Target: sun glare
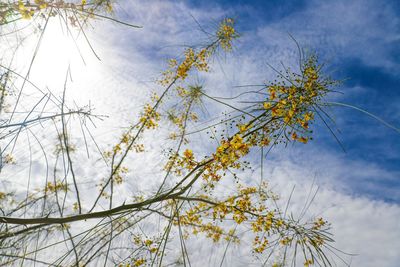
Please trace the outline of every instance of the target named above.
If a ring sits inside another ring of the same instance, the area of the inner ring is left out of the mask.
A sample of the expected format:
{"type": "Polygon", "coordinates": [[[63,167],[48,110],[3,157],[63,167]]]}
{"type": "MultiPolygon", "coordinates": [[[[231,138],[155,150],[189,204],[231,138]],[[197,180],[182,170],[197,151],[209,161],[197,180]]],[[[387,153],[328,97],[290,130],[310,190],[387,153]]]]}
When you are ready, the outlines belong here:
{"type": "MultiPolygon", "coordinates": [[[[51,87],[58,87],[64,82],[68,69],[77,69],[80,71],[74,71],[74,76],[83,75],[82,69],[85,65],[86,45],[82,40],[84,35],[77,29],[65,26],[65,24],[60,23],[54,19],[54,21],[50,21],[43,35],[42,40],[38,49],[36,58],[34,64],[33,62],[30,78],[40,83],[45,82],[47,83],[40,85],[51,87]]],[[[37,42],[37,40],[33,40],[30,42],[37,42]]]]}
{"type": "MultiPolygon", "coordinates": [[[[38,91],[32,84],[46,92],[60,98],[64,88],[65,81],[67,81],[67,101],[73,101],[82,105],[86,105],[90,100],[93,93],[90,89],[94,79],[98,76],[100,61],[91,46],[83,31],[80,28],[67,25],[57,16],[49,19],[47,25],[39,27],[30,25],[27,28],[25,20],[20,22],[18,34],[18,38],[8,38],[6,43],[0,44],[0,48],[4,46],[8,50],[2,49],[2,57],[4,62],[12,62],[12,67],[19,78],[16,84],[18,90],[22,88],[24,77],[30,82],[24,84],[23,89],[23,93],[29,95],[38,91]],[[34,30],[35,27],[41,28],[42,31],[34,30]],[[8,47],[15,47],[14,51],[8,47]]],[[[40,93],[39,98],[44,96],[40,93]]]]}

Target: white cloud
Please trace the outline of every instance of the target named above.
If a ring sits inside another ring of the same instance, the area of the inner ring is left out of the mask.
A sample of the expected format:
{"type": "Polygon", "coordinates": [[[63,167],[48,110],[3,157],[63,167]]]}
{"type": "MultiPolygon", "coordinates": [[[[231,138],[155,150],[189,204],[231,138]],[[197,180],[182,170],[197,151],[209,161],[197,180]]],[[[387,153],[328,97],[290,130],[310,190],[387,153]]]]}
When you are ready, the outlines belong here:
{"type": "Polygon", "coordinates": [[[302,46],[309,46],[313,49],[324,52],[324,57],[329,61],[342,56],[349,57],[355,57],[361,59],[364,64],[371,66],[381,66],[393,71],[398,67],[396,63],[392,61],[386,47],[392,42],[398,40],[399,36],[399,19],[390,4],[379,1],[370,0],[366,1],[355,0],[353,1],[320,1],[316,0],[308,3],[308,8],[291,14],[280,20],[259,29],[259,37],[263,39],[265,44],[282,44],[285,38],[285,32],[288,31],[297,39],[302,46]]]}
{"type": "MultiPolygon", "coordinates": [[[[400,227],[398,223],[398,219],[400,215],[400,206],[396,204],[390,204],[380,201],[376,201],[363,197],[354,197],[336,190],[331,189],[329,185],[323,184],[320,188],[309,210],[309,215],[322,216],[332,223],[332,225],[335,242],[334,246],[344,252],[357,255],[352,257],[337,253],[352,264],[350,266],[396,266],[400,258],[396,248],[400,246],[400,242],[398,239],[400,232],[400,227]]],[[[312,185],[310,180],[299,183],[298,177],[306,175],[304,166],[291,164],[291,169],[285,168],[278,165],[276,170],[271,174],[272,181],[278,184],[277,189],[280,193],[286,191],[286,197],[288,196],[292,187],[288,185],[297,185],[293,196],[292,205],[294,212],[301,210],[310,189],[312,185]]],[[[345,266],[337,259],[336,259],[338,266],[345,266]]]]}

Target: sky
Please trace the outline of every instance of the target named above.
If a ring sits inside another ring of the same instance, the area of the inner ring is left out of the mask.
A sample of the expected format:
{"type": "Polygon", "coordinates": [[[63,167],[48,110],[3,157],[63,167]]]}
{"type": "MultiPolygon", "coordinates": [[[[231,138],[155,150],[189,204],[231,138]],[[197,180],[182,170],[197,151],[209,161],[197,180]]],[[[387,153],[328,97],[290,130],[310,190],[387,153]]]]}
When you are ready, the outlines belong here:
{"type": "MultiPolygon", "coordinates": [[[[245,38],[259,39],[261,44],[252,42],[247,49],[267,49],[281,46],[283,51],[296,48],[288,37],[288,33],[294,37],[302,47],[317,51],[323,60],[325,60],[334,78],[345,81],[339,90],[345,94],[337,100],[343,103],[350,104],[373,113],[393,125],[400,125],[399,109],[400,97],[399,52],[400,30],[399,5],[398,1],[282,1],[232,1],[189,1],[188,5],[203,9],[214,9],[221,8],[234,17],[237,17],[239,31],[243,28],[245,38]]],[[[400,163],[400,143],[398,132],[386,128],[377,121],[357,111],[342,107],[334,111],[338,129],[342,132],[338,136],[346,151],[344,153],[331,134],[322,126],[314,143],[314,149],[323,149],[344,163],[348,161],[355,164],[353,173],[343,172],[341,178],[351,193],[385,201],[398,203],[400,199],[400,183],[399,179],[400,163]],[[369,175],[362,167],[364,161],[385,173],[392,173],[386,177],[378,177],[371,169],[369,175]],[[356,173],[363,176],[362,181],[350,176],[356,173]]],[[[265,61],[269,60],[266,56],[265,61]]]]}
{"type": "MultiPolygon", "coordinates": [[[[78,41],[85,64],[70,39],[61,34],[58,24],[50,26],[49,34],[45,35],[30,77],[36,84],[57,91],[62,87],[66,66],[71,65],[72,80],[67,95],[80,104],[87,104],[89,100],[96,110],[109,116],[102,121],[97,122],[96,137],[105,142],[111,142],[113,136],[117,135],[121,124],[127,124],[153,90],[157,90],[154,81],[166,67],[166,59],[181,54],[184,46],[201,44],[206,39],[201,29],[212,30],[221,18],[232,17],[237,21],[237,29],[241,36],[231,54],[223,55],[215,61],[211,72],[206,76],[195,77],[194,81],[200,81],[209,95],[231,97],[243,91],[241,85],[258,84],[273,79],[275,74],[269,65],[279,67],[282,62],[288,66],[295,66],[298,59],[297,48],[291,36],[307,51],[316,51],[325,65],[325,71],[334,78],[343,81],[330,101],[344,103],[372,113],[391,125],[400,129],[400,2],[379,0],[322,1],[126,1],[115,7],[116,13],[122,20],[144,27],[140,29],[125,28],[112,23],[96,22],[88,34],[100,61],[93,54],[82,37],[78,41]],[[59,50],[69,51],[59,56],[59,50]]],[[[332,223],[336,241],[336,247],[355,256],[344,256],[354,266],[379,266],[396,267],[400,261],[400,254],[396,250],[400,244],[400,133],[357,109],[338,106],[330,111],[337,125],[333,129],[340,141],[340,145],[320,120],[316,122],[314,140],[307,145],[297,144],[284,149],[274,149],[265,160],[265,172],[272,187],[286,199],[295,185],[292,210],[300,209],[310,189],[319,188],[314,202],[309,211],[311,215],[320,214],[332,223]]],[[[217,256],[207,261],[200,256],[210,247],[192,244],[195,266],[217,266],[217,256]]],[[[225,266],[242,266],[244,261],[254,261],[233,249],[230,262],[225,266]]],[[[27,67],[22,53],[15,60],[22,71],[27,67]]],[[[154,138],[149,143],[155,148],[162,147],[165,141],[154,138]]],[[[221,107],[208,103],[209,112],[222,113],[221,107]]],[[[201,139],[193,141],[199,151],[203,149],[201,139]]],[[[252,184],[253,174],[244,173],[245,180],[252,184]]],[[[141,161],[151,161],[158,157],[156,153],[141,161]]],[[[152,173],[142,162],[136,162],[147,172],[152,173]]],[[[152,183],[143,183],[141,189],[151,188],[152,183]]],[[[28,52],[35,48],[29,42],[25,48],[28,52]]],[[[88,175],[97,170],[80,170],[88,175]]],[[[33,103],[23,102],[27,110],[33,103]]],[[[37,165],[37,172],[43,171],[43,166],[37,165]]]]}

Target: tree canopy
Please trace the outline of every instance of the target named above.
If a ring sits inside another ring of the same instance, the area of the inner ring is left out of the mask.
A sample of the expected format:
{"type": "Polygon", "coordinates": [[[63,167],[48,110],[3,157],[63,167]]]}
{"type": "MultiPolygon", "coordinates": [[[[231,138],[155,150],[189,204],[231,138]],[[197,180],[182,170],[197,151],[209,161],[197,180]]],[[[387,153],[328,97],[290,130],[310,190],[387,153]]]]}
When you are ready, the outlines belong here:
{"type": "Polygon", "coordinates": [[[13,57],[1,61],[0,78],[1,153],[0,226],[0,265],[57,266],[161,266],[178,265],[191,266],[192,247],[188,243],[205,242],[221,244],[221,266],[228,250],[245,249],[265,266],[330,266],[341,259],[342,252],[334,247],[329,223],[322,217],[305,218],[305,211],[313,200],[311,195],[299,217],[287,211],[287,206],[278,205],[279,193],[273,191],[264,176],[262,167],[271,149],[289,149],[292,143],[306,144],[312,140],[314,122],[318,119],[336,137],[331,128],[330,109],[341,104],[328,101],[340,83],[328,76],[316,53],[305,52],[293,38],[293,45],[298,47],[297,66],[278,68],[271,66],[277,74],[275,79],[243,87],[242,93],[236,96],[215,97],[198,77],[206,77],[223,57],[234,56],[235,45],[241,38],[236,19],[227,17],[215,24],[213,31],[204,30],[205,42],[182,47],[180,54],[168,60],[165,69],[153,84],[153,89],[142,93],[148,99],[136,110],[127,106],[130,122],[109,133],[110,143],[99,143],[99,136],[93,133],[97,125],[110,118],[91,105],[80,106],[68,98],[68,89],[73,80],[74,69],[67,68],[61,94],[38,86],[29,80],[44,35],[50,23],[60,22],[72,40],[83,39],[93,55],[98,56],[88,33],[97,20],[114,23],[129,30],[140,30],[147,25],[134,25],[123,21],[114,12],[115,1],[105,0],[59,1],[46,0],[0,2],[0,19],[1,35],[16,36],[9,49],[22,50],[25,41],[35,37],[18,33],[26,28],[34,28],[38,36],[33,54],[25,56],[30,66],[24,74],[13,68],[13,57]],[[242,178],[252,171],[253,182],[242,178]],[[221,116],[212,106],[225,109],[221,116]],[[148,186],[139,188],[137,180],[148,186]],[[227,181],[234,182],[235,186],[227,187],[227,181]]]}

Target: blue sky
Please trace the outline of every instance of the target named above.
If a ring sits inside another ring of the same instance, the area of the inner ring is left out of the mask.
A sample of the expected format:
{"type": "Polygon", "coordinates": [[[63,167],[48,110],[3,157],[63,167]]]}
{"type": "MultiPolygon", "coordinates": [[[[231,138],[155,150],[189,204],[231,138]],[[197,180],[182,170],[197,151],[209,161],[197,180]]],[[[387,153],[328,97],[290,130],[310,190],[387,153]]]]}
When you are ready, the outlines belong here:
{"type": "MultiPolygon", "coordinates": [[[[237,18],[239,30],[243,31],[243,35],[251,35],[256,29],[271,27],[283,33],[289,33],[295,37],[303,47],[316,50],[322,59],[327,61],[327,72],[332,72],[332,77],[345,81],[338,89],[344,93],[337,101],[350,104],[375,114],[394,126],[400,127],[400,5],[398,1],[234,1],[188,1],[188,5],[203,9],[221,8],[227,10],[233,17],[237,18]]],[[[341,131],[336,133],[346,150],[345,154],[320,120],[314,145],[346,161],[361,161],[375,166],[393,174],[393,179],[376,179],[365,177],[366,181],[352,180],[350,172],[346,182],[349,192],[400,204],[400,133],[386,127],[372,118],[353,109],[338,107],[333,112],[337,122],[337,128],[341,131]],[[390,189],[397,193],[388,195],[386,189],[390,189]]],[[[307,147],[303,153],[307,155],[307,147]]]]}
{"type": "MultiPolygon", "coordinates": [[[[203,38],[197,23],[211,31],[222,17],[231,16],[237,20],[237,27],[241,35],[231,56],[222,57],[206,78],[200,78],[209,94],[216,96],[232,96],[241,92],[235,85],[260,83],[274,78],[275,74],[267,65],[280,66],[281,60],[288,66],[297,66],[297,48],[287,33],[292,34],[304,49],[317,51],[322,61],[326,63],[326,71],[336,79],[345,80],[338,90],[344,93],[335,95],[332,100],[354,105],[377,115],[389,123],[400,127],[400,70],[399,66],[400,14],[399,2],[394,1],[360,0],[346,1],[157,1],[144,6],[135,3],[125,9],[134,10],[127,20],[145,26],[142,30],[123,37],[136,43],[127,46],[122,45],[121,59],[136,53],[147,54],[142,60],[152,61],[161,72],[166,65],[161,62],[182,52],[182,45],[196,45],[203,38]]],[[[294,195],[293,203],[301,203],[314,182],[319,185],[319,192],[310,214],[320,214],[332,222],[337,247],[344,251],[359,255],[351,259],[352,266],[384,266],[397,267],[400,257],[396,248],[400,246],[397,240],[400,233],[399,222],[400,215],[400,135],[373,119],[355,110],[343,107],[338,107],[331,111],[340,132],[338,136],[346,150],[345,154],[328,130],[319,122],[315,129],[315,140],[307,145],[297,144],[286,149],[278,148],[265,160],[265,172],[274,189],[287,199],[293,185],[298,188],[294,195]]],[[[235,250],[232,255],[232,259],[248,260],[244,255],[235,250]]],[[[126,69],[132,69],[132,73],[143,73],[130,63],[126,69]]],[[[222,112],[216,107],[209,105],[211,112],[222,112]]],[[[250,175],[248,179],[249,184],[259,177],[250,175]]],[[[118,47],[121,42],[112,42],[118,47]]],[[[198,264],[202,262],[199,255],[198,264]]]]}
{"type": "MultiPolygon", "coordinates": [[[[295,66],[297,50],[288,33],[292,34],[304,49],[317,51],[322,61],[326,63],[326,71],[335,78],[345,80],[338,90],[344,93],[335,95],[332,100],[353,105],[377,115],[392,125],[400,127],[400,57],[400,7],[397,1],[356,0],[350,1],[183,1],[152,4],[145,8],[135,5],[140,14],[131,16],[129,21],[143,25],[143,33],[135,33],[141,35],[140,51],[147,48],[147,43],[163,43],[151,47],[147,53],[152,56],[156,53],[163,60],[180,52],[182,44],[194,45],[201,35],[192,16],[206,29],[210,29],[224,16],[236,17],[238,30],[243,35],[238,41],[232,56],[221,60],[222,70],[215,67],[205,83],[207,92],[213,95],[234,95],[239,92],[233,85],[252,84],[274,78],[274,73],[267,65],[279,66],[281,61],[290,66],[295,66]],[[151,16],[142,15],[149,9],[153,11],[151,16]],[[152,36],[153,31],[162,35],[152,36]],[[221,78],[226,82],[221,84],[221,78]]],[[[315,205],[314,214],[322,214],[332,222],[338,247],[347,252],[358,254],[351,260],[354,266],[397,266],[400,259],[396,247],[400,246],[394,238],[400,234],[398,222],[400,214],[400,135],[370,117],[355,110],[343,107],[338,107],[331,112],[340,131],[338,135],[346,150],[345,154],[327,129],[319,122],[315,130],[315,141],[305,146],[298,144],[285,150],[279,149],[270,155],[265,164],[269,179],[276,190],[285,197],[294,184],[298,188],[295,201],[302,203],[302,193],[308,191],[314,181],[321,187],[315,205]]]]}

